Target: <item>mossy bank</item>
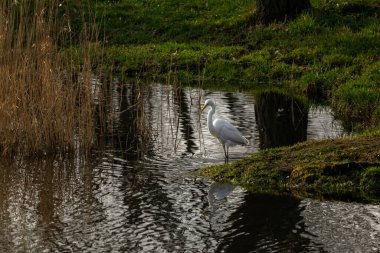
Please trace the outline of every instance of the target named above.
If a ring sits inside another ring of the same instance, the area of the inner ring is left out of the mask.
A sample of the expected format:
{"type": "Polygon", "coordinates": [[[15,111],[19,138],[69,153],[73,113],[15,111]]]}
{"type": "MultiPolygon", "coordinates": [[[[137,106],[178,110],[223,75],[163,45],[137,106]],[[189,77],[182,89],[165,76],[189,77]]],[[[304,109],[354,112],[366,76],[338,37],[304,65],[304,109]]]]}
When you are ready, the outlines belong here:
{"type": "Polygon", "coordinates": [[[210,177],[217,181],[225,181],[241,185],[253,191],[289,192],[303,197],[316,195],[325,197],[356,196],[371,201],[380,202],[380,132],[359,137],[313,141],[309,141],[297,144],[293,146],[272,149],[262,150],[248,158],[231,164],[207,167],[198,172],[202,175],[210,177]]]}

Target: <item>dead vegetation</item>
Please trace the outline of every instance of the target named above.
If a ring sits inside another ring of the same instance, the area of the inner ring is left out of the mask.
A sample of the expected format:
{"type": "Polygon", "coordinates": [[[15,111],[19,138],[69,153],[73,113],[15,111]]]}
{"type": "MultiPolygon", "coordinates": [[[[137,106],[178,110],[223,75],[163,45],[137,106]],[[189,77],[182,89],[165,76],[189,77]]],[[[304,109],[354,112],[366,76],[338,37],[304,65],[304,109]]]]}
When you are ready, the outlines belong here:
{"type": "MultiPolygon", "coordinates": [[[[61,23],[57,17],[59,4],[55,1],[17,1],[5,0],[0,3],[0,112],[0,151],[3,156],[18,154],[29,155],[41,155],[49,153],[69,153],[75,150],[87,150],[91,147],[93,140],[93,112],[91,94],[91,66],[87,53],[81,55],[83,64],[80,69],[73,64],[74,60],[71,55],[64,54],[58,46],[58,42],[64,34],[65,24],[61,23]]],[[[82,41],[85,50],[86,41],[82,41]]]]}

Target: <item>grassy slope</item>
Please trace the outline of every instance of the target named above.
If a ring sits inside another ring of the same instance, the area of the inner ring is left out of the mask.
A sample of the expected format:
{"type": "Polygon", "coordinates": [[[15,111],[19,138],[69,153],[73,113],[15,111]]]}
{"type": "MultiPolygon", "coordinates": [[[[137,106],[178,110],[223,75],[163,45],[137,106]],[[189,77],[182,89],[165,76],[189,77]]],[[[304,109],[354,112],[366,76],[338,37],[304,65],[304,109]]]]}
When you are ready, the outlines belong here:
{"type": "Polygon", "coordinates": [[[232,42],[234,36],[242,34],[253,9],[253,1],[249,0],[228,1],[212,0],[184,0],[186,1],[172,0],[167,1],[157,0],[142,1],[136,0],[122,0],[110,4],[108,1],[98,2],[97,9],[97,17],[103,17],[107,40],[114,45],[137,45],[155,43],[171,42],[186,43],[190,41],[201,41],[207,44],[217,44],[222,45],[232,42]]]}
{"type": "Polygon", "coordinates": [[[380,6],[376,0],[353,0],[345,1],[337,0],[329,1],[313,0],[314,11],[303,14],[295,20],[263,26],[254,24],[254,0],[223,1],[219,0],[199,1],[158,1],[121,0],[117,1],[98,1],[96,10],[98,19],[102,22],[107,47],[104,61],[106,66],[115,66],[120,71],[132,75],[144,73],[151,75],[166,75],[170,71],[185,79],[208,79],[220,81],[222,88],[226,83],[241,82],[240,88],[249,89],[261,88],[269,84],[314,98],[329,100],[339,115],[348,121],[355,120],[369,126],[380,123],[380,18],[380,6]]]}

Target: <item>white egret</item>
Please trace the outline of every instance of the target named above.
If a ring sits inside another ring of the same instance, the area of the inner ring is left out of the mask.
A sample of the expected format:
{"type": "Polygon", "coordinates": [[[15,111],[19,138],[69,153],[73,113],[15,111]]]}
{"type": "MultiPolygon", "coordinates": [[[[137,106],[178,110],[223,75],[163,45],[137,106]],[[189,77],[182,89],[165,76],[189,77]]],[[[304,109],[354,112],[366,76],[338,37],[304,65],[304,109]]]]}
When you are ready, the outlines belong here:
{"type": "Polygon", "coordinates": [[[209,130],[211,134],[217,138],[223,147],[225,158],[225,163],[228,163],[229,156],[228,158],[229,147],[237,145],[248,145],[248,140],[238,131],[236,127],[231,124],[230,122],[223,118],[217,118],[213,121],[213,115],[215,114],[216,108],[215,102],[211,99],[207,99],[202,109],[202,111],[208,106],[212,107],[208,113],[207,120],[207,125],[209,130]]]}

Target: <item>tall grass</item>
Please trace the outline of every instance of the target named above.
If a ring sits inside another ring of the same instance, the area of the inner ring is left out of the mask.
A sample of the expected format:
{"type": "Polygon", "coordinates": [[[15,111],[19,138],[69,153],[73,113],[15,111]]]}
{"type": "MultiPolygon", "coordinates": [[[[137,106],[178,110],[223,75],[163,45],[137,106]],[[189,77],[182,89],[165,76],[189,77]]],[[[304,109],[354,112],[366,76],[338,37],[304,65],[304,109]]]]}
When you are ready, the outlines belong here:
{"type": "Polygon", "coordinates": [[[62,51],[58,45],[70,28],[60,21],[58,13],[59,4],[56,0],[37,1],[19,0],[21,1],[3,0],[0,4],[0,141],[0,151],[3,156],[17,154],[33,156],[55,153],[69,153],[75,150],[87,150],[92,146],[94,132],[92,100],[91,95],[91,67],[89,56],[85,53],[81,56],[83,63],[80,69],[73,65],[74,59],[62,51]]]}

